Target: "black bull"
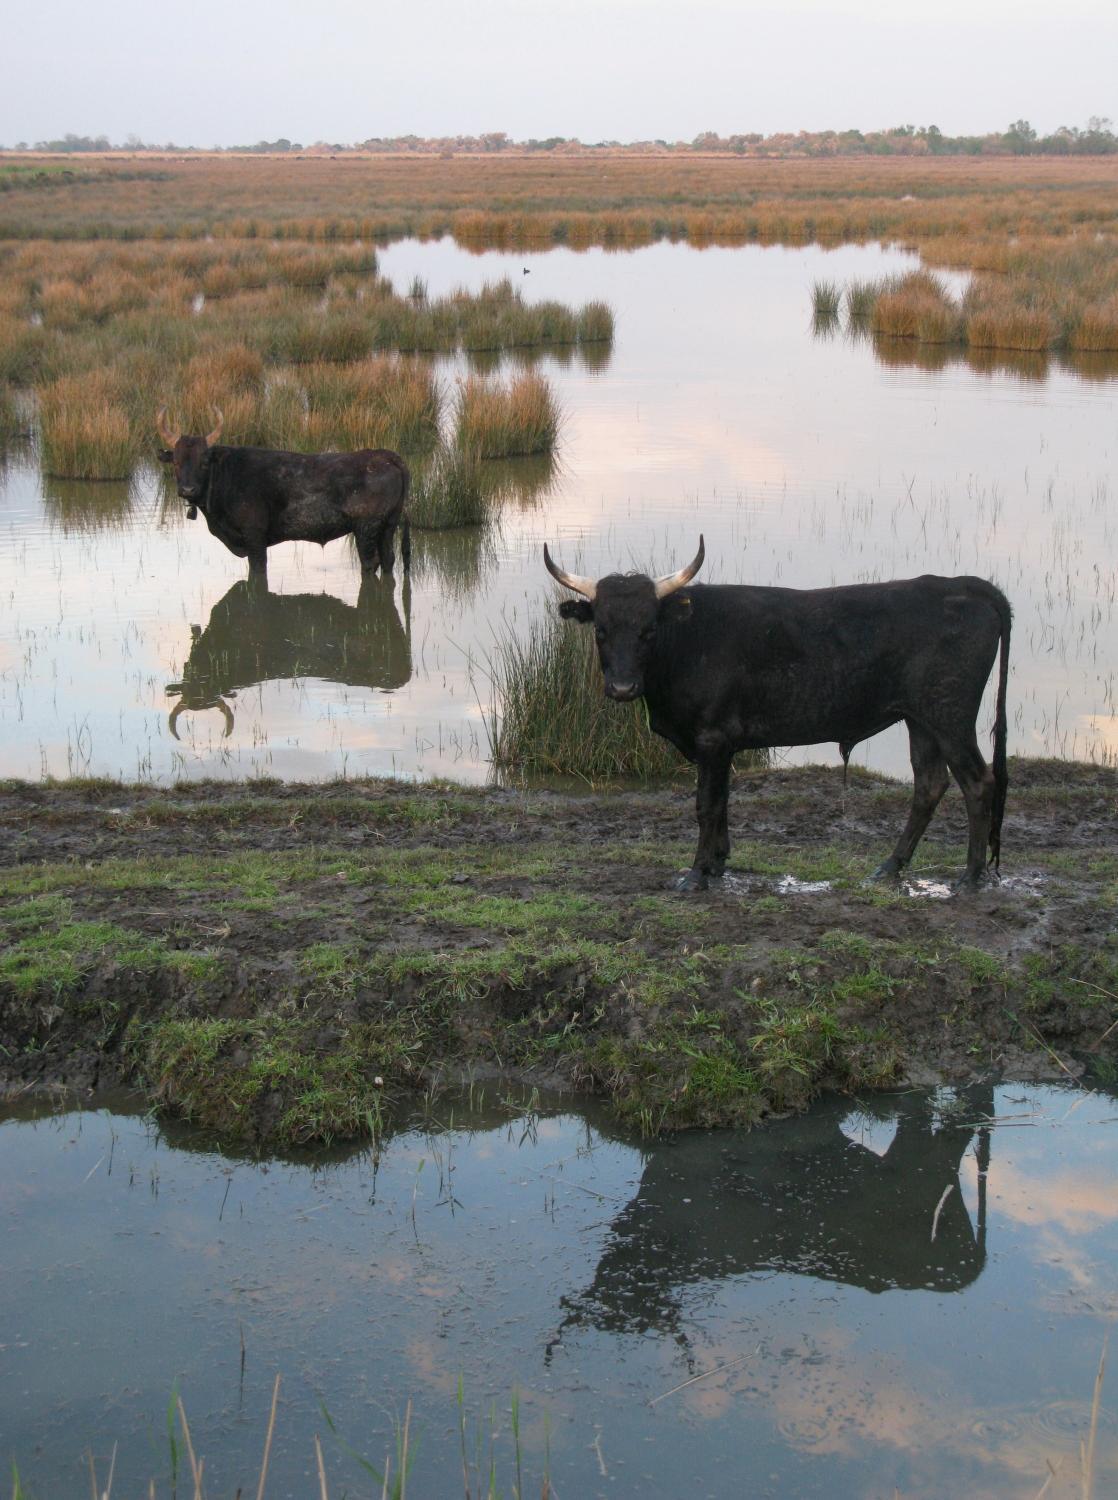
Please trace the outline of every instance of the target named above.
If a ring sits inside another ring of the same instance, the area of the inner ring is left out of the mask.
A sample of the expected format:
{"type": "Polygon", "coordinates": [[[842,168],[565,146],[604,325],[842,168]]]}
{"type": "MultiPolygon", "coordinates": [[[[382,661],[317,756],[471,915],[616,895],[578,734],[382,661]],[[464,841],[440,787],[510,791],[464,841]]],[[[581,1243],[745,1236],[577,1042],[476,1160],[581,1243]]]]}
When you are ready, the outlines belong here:
{"type": "Polygon", "coordinates": [[[560,571],[544,546],[544,562],[556,580],[584,596],[559,605],[564,617],[593,622],[606,694],[622,702],[644,696],[651,727],[697,765],[698,845],[692,870],[679,882],[682,889],[702,889],[724,871],[730,849],[727,816],[730,765],[737,750],[837,741],[845,759],[855,744],[903,720],[908,728],[915,787],[908,821],[893,851],[875,873],[894,876],[908,863],[953,774],[966,801],[969,831],[965,884],[976,885],[985,874],[987,849],[996,868],[1007,786],[1005,717],[1011,610],[1002,592],[979,577],[936,577],[810,590],[765,587],[688,585],[704,560],[702,538],[696,558],[688,568],[656,581],[644,575],[611,575],[596,581],[560,571]],[[976,715],[1001,643],[992,768],[988,767],[976,743],[976,715]]]}
{"type": "Polygon", "coordinates": [[[403,522],[403,556],[406,569],[409,561],[408,527],[404,512],[410,481],[408,466],[398,454],[386,449],[367,449],[346,453],[307,454],[218,444],[222,426],[220,411],[216,428],[205,437],[176,435],[167,427],[165,407],[157,415],[157,429],[166,446],[159,459],[174,466],[178,495],[189,504],[188,516],[200,509],[210,531],[237,557],[248,557],[250,573],[266,574],[268,547],[286,541],[328,542],[352,533],[364,572],[390,571],[394,563],[393,539],[398,523],[403,522]]]}
{"type": "Polygon", "coordinates": [[[224,717],[226,737],[233,729],[234,711],[228,700],[241,690],[266,681],[310,677],[385,690],[399,689],[410,680],[412,668],[408,582],[402,587],[406,621],[400,623],[391,580],[364,578],[356,607],[327,594],[278,595],[251,581],[238,581],[212,609],[207,627],[191,626],[192,642],[180,682],[168,685],[167,692],[178,696],[168,724],[177,739],[177,722],[183,712],[218,708],[224,717]]]}

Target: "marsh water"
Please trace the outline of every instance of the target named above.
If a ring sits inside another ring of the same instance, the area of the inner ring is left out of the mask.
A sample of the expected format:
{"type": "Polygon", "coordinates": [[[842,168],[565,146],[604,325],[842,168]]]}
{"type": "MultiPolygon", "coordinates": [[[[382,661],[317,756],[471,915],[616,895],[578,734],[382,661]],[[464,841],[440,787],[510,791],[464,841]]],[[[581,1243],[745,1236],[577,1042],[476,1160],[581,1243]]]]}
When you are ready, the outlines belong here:
{"type": "MultiPolygon", "coordinates": [[[[1112,476],[1117,435],[1115,367],[995,359],[970,364],[902,342],[888,349],[812,332],[811,285],[818,277],[841,282],[914,265],[903,252],[870,247],[701,249],[667,243],[628,253],[470,254],[448,242],[403,242],[381,251],[381,271],[402,289],[419,276],[433,295],[510,275],[530,299],[607,300],[617,317],[613,350],[539,359],[566,411],[556,468],[536,460],[514,464],[498,522],[480,530],[418,534],[411,586],[361,592],[355,555],[347,542],[284,545],[270,552],[271,601],[250,609],[241,584],[245,570],[172,495],[153,465],[127,485],[61,483],[42,476],[31,459],[10,461],[0,477],[0,775],[97,774],[146,779],[259,774],[302,779],[370,773],[483,781],[490,775],[486,714],[492,696],[486,668],[496,641],[550,609],[555,591],[541,568],[545,538],[566,567],[589,575],[642,566],[664,571],[689,559],[705,534],[707,580],[810,586],[933,572],[989,575],[1005,588],[1014,606],[1010,748],[1021,753],[1106,759],[1118,752],[1113,669],[1118,653],[1112,476]],[[169,712],[192,669],[206,684],[169,726],[169,712]]],[[[859,748],[856,760],[907,775],[907,739],[896,729],[859,748]]],[[[448,391],[467,366],[454,359],[439,363],[448,391]]],[[[833,759],[831,746],[798,757],[833,759]]]]}
{"type": "MultiPolygon", "coordinates": [[[[57,1113],[30,1106],[0,1111],[0,1463],[38,1497],[88,1493],[90,1452],[103,1488],[115,1448],[114,1495],[171,1494],[174,1462],[167,1431],[167,1405],[181,1395],[209,1495],[255,1492],[276,1373],[282,1375],[267,1493],[273,1500],[319,1493],[313,1437],[320,1434],[330,1495],[380,1495],[363,1461],[382,1470],[406,1419],[412,1463],[408,1494],[451,1497],[493,1472],[499,1493],[539,1494],[545,1472],[558,1496],[1035,1497],[1054,1467],[1048,1496],[1083,1495],[1079,1442],[1089,1440],[1095,1375],[1116,1304],[1115,1245],[1118,1097],[1105,1089],[1029,1086],[824,1100],[807,1115],[750,1132],[703,1132],[643,1143],[563,1101],[510,1100],[494,1085],[430,1102],[426,1116],[387,1129],[380,1148],[265,1162],[228,1157],[186,1128],[163,1128],[121,1106],[57,1113]]],[[[1116,1493],[1118,1457],[1113,1401],[1105,1388],[1095,1427],[1094,1496],[1116,1493]]],[[[191,1493],[179,1433],[179,1493],[191,1493]]]]}

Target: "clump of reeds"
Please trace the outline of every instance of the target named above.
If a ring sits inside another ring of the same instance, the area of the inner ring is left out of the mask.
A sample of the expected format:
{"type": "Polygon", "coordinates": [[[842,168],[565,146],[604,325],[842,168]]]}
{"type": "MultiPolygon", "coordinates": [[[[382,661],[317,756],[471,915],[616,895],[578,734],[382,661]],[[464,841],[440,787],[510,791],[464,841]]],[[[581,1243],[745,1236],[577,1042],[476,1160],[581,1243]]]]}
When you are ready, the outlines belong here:
{"type": "Polygon", "coordinates": [[[1093,304],[1083,310],[1069,337],[1069,344],[1072,349],[1083,352],[1108,352],[1118,350],[1118,294],[1104,302],[1093,304]]]}
{"type": "Polygon", "coordinates": [[[484,465],[471,452],[441,445],[427,463],[413,472],[408,514],[414,527],[433,530],[482,525],[492,517],[495,499],[494,487],[484,465]]]}
{"type": "Polygon", "coordinates": [[[846,287],[844,297],[848,325],[852,330],[869,326],[878,293],[877,284],[871,281],[852,280],[846,287]]]}
{"type": "Polygon", "coordinates": [[[813,283],[812,294],[813,316],[818,320],[824,321],[837,319],[840,311],[842,296],[838,283],[826,280],[820,280],[813,283]]]}
{"type": "Polygon", "coordinates": [[[538,624],[500,638],[492,663],[494,707],[487,727],[493,761],[500,768],[540,774],[571,775],[590,781],[621,777],[661,777],[680,771],[686,764],[676,750],[649,728],[643,703],[619,704],[606,699],[592,633],[563,620],[552,610],[538,624]]]}
{"type": "Polygon", "coordinates": [[[534,372],[525,372],[505,384],[479,376],[471,376],[460,386],[456,404],[455,425],[457,446],[483,457],[506,457],[547,452],[553,449],[557,441],[561,420],[559,404],[546,379],[534,372]]]}
{"type": "Polygon", "coordinates": [[[1031,307],[1015,303],[1008,298],[990,301],[979,307],[966,318],[966,340],[971,347],[1043,353],[1057,343],[1058,324],[1051,312],[1043,307],[1031,307]]]}
{"type": "Polygon", "coordinates": [[[612,342],[614,334],[614,319],[612,311],[606,303],[599,301],[594,301],[585,305],[579,312],[577,326],[579,343],[593,343],[612,342]]]}
{"type": "Polygon", "coordinates": [[[127,408],[116,383],[103,373],[61,378],[39,392],[40,449],[44,471],[60,478],[95,479],[127,479],[137,455],[137,443],[127,408]]]}
{"type": "Polygon", "coordinates": [[[422,360],[374,356],[349,365],[314,364],[300,371],[307,398],[307,447],[314,451],[332,447],[344,451],[368,447],[415,448],[431,444],[437,435],[443,390],[430,364],[422,360]]]}

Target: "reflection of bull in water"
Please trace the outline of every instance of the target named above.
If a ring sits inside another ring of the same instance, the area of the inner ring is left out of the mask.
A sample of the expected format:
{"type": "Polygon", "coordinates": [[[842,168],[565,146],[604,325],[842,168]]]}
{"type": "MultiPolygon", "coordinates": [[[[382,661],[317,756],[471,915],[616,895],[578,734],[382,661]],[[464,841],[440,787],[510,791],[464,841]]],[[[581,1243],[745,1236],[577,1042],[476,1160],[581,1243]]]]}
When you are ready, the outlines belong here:
{"type": "Polygon", "coordinates": [[[405,580],[402,597],[406,624],[402,624],[395,604],[393,579],[366,574],[363,579],[356,607],[327,594],[279,595],[253,580],[236,582],[212,610],[207,627],[191,626],[193,639],[180,682],[168,685],[167,692],[180,695],[169,717],[169,729],[177,739],[177,720],[184,710],[219,709],[224,717],[226,738],[233,729],[233,709],[226,700],[244,688],[270,680],[311,677],[389,691],[405,685],[411,678],[410,587],[405,580]]]}
{"type": "Polygon", "coordinates": [[[589,1324],[606,1332],[668,1332],[684,1343],[682,1286],[766,1272],[791,1272],[879,1292],[891,1289],[958,1291],[977,1279],[985,1263],[985,1199],[989,1130],[978,1129],[979,1192],[977,1226],[971,1223],[958,1180],[960,1162],[975,1133],[974,1119],[992,1111],[992,1091],[984,1088],[959,1101],[964,1113],[938,1117],[927,1095],[902,1096],[895,1104],[896,1134],[883,1156],[851,1140],[839,1129],[842,1107],[823,1108],[785,1130],[777,1125],[743,1137],[694,1132],[651,1147],[636,1197],[616,1216],[590,1288],[573,1299],[564,1298],[565,1326],[589,1324]]]}

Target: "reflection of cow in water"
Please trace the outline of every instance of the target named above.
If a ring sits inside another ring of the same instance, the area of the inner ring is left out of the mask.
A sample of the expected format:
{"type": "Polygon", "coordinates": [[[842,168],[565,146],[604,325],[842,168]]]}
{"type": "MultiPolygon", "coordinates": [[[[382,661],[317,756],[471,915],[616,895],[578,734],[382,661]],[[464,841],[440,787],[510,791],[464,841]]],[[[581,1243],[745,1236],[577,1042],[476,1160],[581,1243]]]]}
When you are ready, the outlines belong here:
{"type": "Polygon", "coordinates": [[[180,682],[169,684],[166,691],[180,696],[169,717],[170,731],[177,737],[177,720],[183,711],[218,708],[224,716],[226,737],[233,731],[233,709],[226,700],[239,690],[270,680],[310,677],[384,690],[398,689],[410,680],[412,670],[410,632],[410,589],[406,581],[402,592],[406,625],[397,612],[392,579],[364,575],[356,607],[327,594],[279,595],[253,580],[236,582],[213,608],[207,627],[191,626],[193,639],[180,682]]]}
{"type": "Polygon", "coordinates": [[[650,1148],[637,1195],[616,1217],[590,1287],[573,1299],[564,1298],[566,1327],[587,1324],[612,1333],[668,1332],[686,1343],[682,1322],[684,1285],[762,1273],[791,1272],[879,1292],[891,1289],[956,1291],[976,1280],[985,1263],[985,1175],[989,1152],[989,1130],[978,1129],[979,1198],[977,1227],[971,1223],[958,1180],[959,1165],[975,1133],[974,1120],[992,1111],[992,1090],[984,1089],[960,1099],[957,1116],[937,1116],[927,1095],[901,1096],[895,1103],[896,1134],[883,1156],[847,1137],[839,1127],[846,1106],[832,1104],[787,1127],[771,1126],[747,1136],[691,1132],[650,1148]]]}

